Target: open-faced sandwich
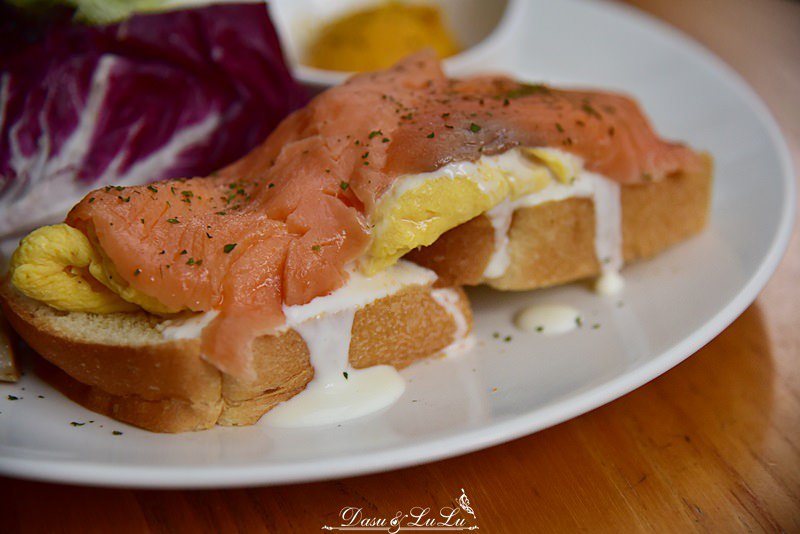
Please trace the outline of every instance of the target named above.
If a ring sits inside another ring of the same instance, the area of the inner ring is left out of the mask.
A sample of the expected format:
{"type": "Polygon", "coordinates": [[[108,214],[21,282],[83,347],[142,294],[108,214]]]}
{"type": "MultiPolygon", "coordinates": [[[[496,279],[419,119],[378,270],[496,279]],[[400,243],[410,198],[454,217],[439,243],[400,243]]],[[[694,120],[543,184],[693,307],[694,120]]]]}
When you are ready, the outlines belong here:
{"type": "Polygon", "coordinates": [[[473,317],[460,285],[486,283],[501,289],[529,289],[603,274],[600,285],[609,291],[623,262],[652,255],[700,230],[706,222],[711,188],[711,158],[657,137],[634,100],[616,94],[560,90],[493,75],[454,81],[445,77],[432,53],[420,53],[386,71],[359,75],[324,93],[286,119],[264,143],[241,160],[208,177],[166,181],[135,187],[108,187],[90,193],[69,213],[64,224],[40,228],[24,238],[14,255],[3,291],[5,313],[17,332],[50,363],[43,374],[69,396],[91,409],[150,430],[170,432],[252,423],[281,402],[273,417],[279,424],[309,424],[356,416],[395,401],[404,386],[394,369],[441,352],[468,334],[473,317]]]}

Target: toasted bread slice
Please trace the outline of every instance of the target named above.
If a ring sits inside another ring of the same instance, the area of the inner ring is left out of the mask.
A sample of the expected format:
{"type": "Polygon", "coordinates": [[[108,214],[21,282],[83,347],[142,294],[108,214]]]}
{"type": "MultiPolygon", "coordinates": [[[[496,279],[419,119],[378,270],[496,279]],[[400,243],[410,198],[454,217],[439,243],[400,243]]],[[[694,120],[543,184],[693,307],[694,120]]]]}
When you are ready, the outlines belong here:
{"type": "MultiPolygon", "coordinates": [[[[587,198],[570,198],[515,210],[509,232],[509,267],[501,277],[488,279],[482,276],[494,252],[494,230],[487,216],[481,215],[447,232],[431,245],[412,251],[406,258],[435,271],[439,277],[438,284],[445,286],[487,284],[500,290],[525,290],[561,284],[600,274],[601,267],[594,249],[595,219],[593,200],[587,198]]],[[[621,186],[623,259],[627,262],[650,257],[702,230],[707,223],[711,199],[713,165],[710,156],[705,155],[703,168],[697,172],[678,174],[657,182],[621,186]]]]}
{"type": "MultiPolygon", "coordinates": [[[[293,329],[277,336],[263,336],[256,340],[254,350],[257,381],[246,383],[223,373],[200,357],[200,342],[196,339],[165,341],[157,326],[162,319],[147,313],[90,314],[61,312],[26,297],[6,283],[0,291],[5,315],[13,327],[34,350],[50,363],[40,366],[40,375],[73,400],[92,410],[158,433],[207,429],[215,425],[251,425],[278,403],[290,398],[302,390],[314,375],[305,343],[293,329]]],[[[401,368],[417,360],[436,354],[453,342],[457,331],[456,320],[433,298],[431,286],[409,286],[401,291],[375,301],[355,313],[349,357],[351,365],[357,369],[386,363],[401,368]]],[[[472,317],[467,298],[460,289],[455,289],[459,297],[457,305],[471,326],[472,317]]]]}

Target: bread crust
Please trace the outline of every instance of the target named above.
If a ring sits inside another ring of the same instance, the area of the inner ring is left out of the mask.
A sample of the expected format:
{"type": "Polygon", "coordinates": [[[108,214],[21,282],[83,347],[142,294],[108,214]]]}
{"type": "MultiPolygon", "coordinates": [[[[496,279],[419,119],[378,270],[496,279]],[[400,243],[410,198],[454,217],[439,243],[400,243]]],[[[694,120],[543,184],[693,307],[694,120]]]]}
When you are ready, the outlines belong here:
{"type": "MultiPolygon", "coordinates": [[[[94,341],[76,323],[81,315],[63,313],[25,297],[6,282],[0,291],[5,316],[22,338],[46,361],[36,367],[40,375],[70,398],[89,409],[154,432],[178,432],[207,429],[215,425],[246,425],[254,423],[271,408],[301,391],[314,375],[306,345],[296,331],[288,330],[280,335],[259,337],[253,345],[257,380],[248,384],[221,372],[201,358],[198,340],[160,341],[155,329],[158,319],[146,313],[100,315],[110,330],[119,324],[131,329],[135,327],[150,335],[141,342],[132,342],[121,337],[120,342],[94,341]]],[[[419,359],[437,354],[452,342],[456,329],[455,320],[433,299],[430,286],[410,286],[397,293],[376,301],[355,312],[349,361],[357,368],[386,363],[401,368],[419,359]]],[[[468,301],[462,290],[456,289],[460,298],[458,305],[471,327],[472,317],[468,301]]],[[[84,314],[86,322],[97,318],[94,314],[84,314]]]]}
{"type": "MultiPolygon", "coordinates": [[[[487,284],[500,290],[526,290],[562,284],[600,274],[601,265],[595,254],[594,244],[595,226],[593,200],[586,198],[572,198],[561,201],[549,202],[516,210],[508,233],[510,262],[508,269],[500,278],[487,279],[482,276],[494,250],[494,231],[488,217],[481,215],[447,232],[431,245],[413,251],[405,257],[434,271],[440,276],[437,283],[446,286],[487,284]]],[[[621,186],[623,257],[626,262],[652,257],[666,248],[697,233],[706,226],[711,202],[713,164],[710,156],[704,153],[701,167],[697,172],[677,174],[660,181],[621,186]]]]}

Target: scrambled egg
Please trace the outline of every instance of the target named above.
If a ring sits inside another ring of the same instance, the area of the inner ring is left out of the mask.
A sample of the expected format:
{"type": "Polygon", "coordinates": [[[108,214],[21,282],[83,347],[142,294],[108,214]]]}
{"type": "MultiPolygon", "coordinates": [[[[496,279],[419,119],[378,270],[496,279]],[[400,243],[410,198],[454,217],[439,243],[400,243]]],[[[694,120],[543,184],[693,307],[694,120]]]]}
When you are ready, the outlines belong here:
{"type": "Polygon", "coordinates": [[[141,293],[123,283],[110,261],[97,251],[88,238],[80,231],[64,223],[37,229],[23,239],[12,256],[10,264],[11,282],[24,295],[63,311],[103,313],[128,312],[142,308],[155,314],[165,314],[177,311],[168,309],[155,299],[141,293]]]}
{"type": "Polygon", "coordinates": [[[361,267],[368,276],[392,265],[402,256],[416,247],[430,245],[445,232],[491,209],[506,199],[515,200],[523,196],[539,192],[555,180],[567,184],[572,183],[582,167],[579,159],[556,149],[542,148],[525,148],[512,150],[497,156],[483,156],[476,162],[455,163],[433,172],[402,177],[397,180],[391,190],[380,199],[373,218],[373,240],[361,267]]]}
{"type": "Polygon", "coordinates": [[[39,228],[24,238],[12,256],[10,265],[11,283],[25,295],[59,310],[102,313],[123,312],[136,310],[137,306],[126,301],[116,294],[98,283],[93,285],[83,275],[86,270],[97,270],[101,263],[100,257],[82,232],[65,224],[60,224],[39,228]]]}
{"type": "Polygon", "coordinates": [[[427,47],[434,48],[441,59],[459,52],[459,47],[443,22],[439,10],[435,7],[420,5],[408,5],[392,2],[356,12],[333,22],[322,28],[316,40],[311,44],[308,55],[308,65],[323,69],[360,72],[385,68],[412,53],[427,47]]]}
{"type": "MultiPolygon", "coordinates": [[[[365,274],[371,276],[393,265],[403,255],[416,247],[430,245],[445,232],[491,209],[507,199],[512,201],[541,191],[556,181],[570,185],[582,168],[580,159],[556,149],[542,148],[520,148],[495,156],[485,156],[476,162],[461,162],[448,165],[433,172],[400,177],[389,191],[380,200],[372,217],[373,239],[360,267],[365,274]]],[[[82,232],[65,224],[42,227],[26,236],[12,256],[10,265],[11,283],[25,295],[63,311],[105,313],[134,311],[141,308],[156,314],[167,314],[179,311],[167,308],[156,299],[145,295],[124,283],[111,262],[82,232]]]]}

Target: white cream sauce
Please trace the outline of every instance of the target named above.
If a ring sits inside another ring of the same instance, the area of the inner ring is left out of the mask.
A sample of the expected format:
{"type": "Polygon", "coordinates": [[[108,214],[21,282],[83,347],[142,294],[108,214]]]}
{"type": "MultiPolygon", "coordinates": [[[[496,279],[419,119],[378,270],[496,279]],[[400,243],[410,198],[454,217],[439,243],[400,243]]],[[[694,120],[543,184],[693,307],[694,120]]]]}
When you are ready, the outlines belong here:
{"type": "Polygon", "coordinates": [[[298,306],[284,306],[287,328],[292,328],[300,334],[307,346],[311,365],[314,369],[314,377],[302,392],[277,406],[264,417],[265,425],[283,427],[303,427],[336,424],[382,410],[397,401],[405,390],[405,381],[393,366],[383,365],[362,369],[354,369],[348,361],[353,321],[356,311],[370,303],[395,293],[410,285],[429,285],[437,278],[433,272],[402,259],[394,266],[369,278],[352,268],[348,284],[329,295],[315,298],[307,304],[298,306]]]}
{"type": "Polygon", "coordinates": [[[515,316],[515,323],[518,328],[524,331],[534,331],[539,332],[545,335],[558,335],[566,333],[573,330],[579,326],[580,322],[580,314],[578,310],[572,306],[556,304],[538,304],[527,307],[515,316]]]}
{"type": "Polygon", "coordinates": [[[272,409],[264,418],[265,424],[280,427],[302,427],[334,424],[353,419],[378,411],[391,405],[398,400],[405,390],[405,381],[392,366],[383,365],[362,369],[353,369],[349,363],[349,351],[355,308],[350,308],[292,325],[301,336],[309,349],[311,364],[314,368],[314,377],[302,392],[272,409]]]}
{"type": "Polygon", "coordinates": [[[468,335],[469,325],[466,317],[459,305],[460,298],[458,292],[451,288],[440,288],[432,290],[431,295],[442,308],[450,315],[454,322],[456,327],[452,342],[442,352],[449,357],[453,357],[462,354],[475,346],[475,339],[473,335],[468,335]]]}
{"type": "Polygon", "coordinates": [[[364,275],[354,268],[349,269],[349,280],[345,285],[328,295],[315,298],[307,304],[295,306],[284,306],[283,310],[286,317],[287,327],[291,327],[309,319],[325,314],[332,314],[343,310],[360,308],[376,300],[393,294],[410,285],[431,285],[437,278],[436,273],[406,260],[399,260],[395,265],[370,277],[364,275]]]}
{"type": "Polygon", "coordinates": [[[156,326],[165,340],[194,339],[198,339],[203,329],[218,315],[219,311],[213,310],[212,311],[195,314],[185,318],[180,318],[170,319],[163,322],[156,326]]]}

